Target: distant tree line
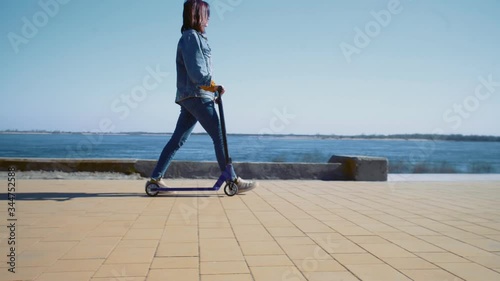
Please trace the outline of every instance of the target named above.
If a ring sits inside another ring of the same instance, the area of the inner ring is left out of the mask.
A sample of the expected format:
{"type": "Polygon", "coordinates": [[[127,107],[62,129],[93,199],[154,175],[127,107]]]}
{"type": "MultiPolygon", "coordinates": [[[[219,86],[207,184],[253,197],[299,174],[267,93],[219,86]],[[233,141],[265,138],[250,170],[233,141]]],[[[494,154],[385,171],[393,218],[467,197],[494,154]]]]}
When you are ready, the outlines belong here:
{"type": "Polygon", "coordinates": [[[453,134],[447,135],[425,134],[395,134],[393,135],[361,135],[346,137],[349,138],[374,139],[392,139],[415,140],[422,140],[445,141],[466,141],[489,142],[500,142],[500,136],[494,136],[472,135],[453,134]]]}
{"type": "MultiPolygon", "coordinates": [[[[377,139],[398,140],[421,140],[444,141],[462,141],[485,142],[500,142],[500,136],[472,135],[452,134],[448,135],[426,134],[393,134],[389,135],[375,134],[347,135],[326,135],[318,134],[314,135],[292,134],[273,134],[263,136],[281,137],[317,138],[324,139],[362,139],[373,140],[377,139]]],[[[158,134],[165,134],[167,133],[151,132],[144,132],[140,131],[132,132],[116,132],[112,133],[94,132],[84,132],[64,131],[56,130],[52,131],[46,130],[22,130],[11,129],[0,131],[0,133],[26,133],[63,134],[119,134],[138,135],[149,134],[153,135],[158,134]]],[[[258,134],[228,134],[230,135],[253,136],[262,136],[258,134]]],[[[192,133],[196,135],[203,135],[207,133],[192,133]]]]}

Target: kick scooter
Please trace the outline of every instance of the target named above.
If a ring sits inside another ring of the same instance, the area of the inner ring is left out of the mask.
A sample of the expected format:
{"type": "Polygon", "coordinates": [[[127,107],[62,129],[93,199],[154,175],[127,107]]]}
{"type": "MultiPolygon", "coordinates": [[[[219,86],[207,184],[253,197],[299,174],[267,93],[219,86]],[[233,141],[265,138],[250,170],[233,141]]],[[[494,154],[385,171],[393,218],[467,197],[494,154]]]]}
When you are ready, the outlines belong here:
{"type": "Polygon", "coordinates": [[[225,124],[225,120],[222,101],[222,97],[216,91],[216,102],[218,103],[218,107],[220,118],[224,150],[226,159],[226,167],[216,182],[213,187],[203,188],[164,188],[160,187],[155,183],[148,181],[146,185],[145,190],[147,195],[152,197],[157,196],[160,192],[173,191],[181,192],[196,191],[218,191],[224,183],[225,184],[224,191],[227,196],[234,196],[238,191],[238,187],[236,183],[236,179],[232,179],[232,174],[233,168],[232,161],[229,155],[226,132],[225,124]]]}

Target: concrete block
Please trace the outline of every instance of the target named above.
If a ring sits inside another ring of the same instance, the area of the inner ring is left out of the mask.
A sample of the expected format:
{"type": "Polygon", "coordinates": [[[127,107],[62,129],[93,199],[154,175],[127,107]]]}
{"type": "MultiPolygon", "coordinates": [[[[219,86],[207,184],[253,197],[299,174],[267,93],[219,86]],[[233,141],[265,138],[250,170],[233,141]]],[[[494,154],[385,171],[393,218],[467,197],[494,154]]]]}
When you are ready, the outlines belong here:
{"type": "Polygon", "coordinates": [[[340,163],[342,166],[342,171],[346,178],[346,180],[361,181],[387,181],[388,171],[388,160],[385,158],[377,157],[355,156],[341,156],[333,155],[328,162],[331,163],[340,163]]]}

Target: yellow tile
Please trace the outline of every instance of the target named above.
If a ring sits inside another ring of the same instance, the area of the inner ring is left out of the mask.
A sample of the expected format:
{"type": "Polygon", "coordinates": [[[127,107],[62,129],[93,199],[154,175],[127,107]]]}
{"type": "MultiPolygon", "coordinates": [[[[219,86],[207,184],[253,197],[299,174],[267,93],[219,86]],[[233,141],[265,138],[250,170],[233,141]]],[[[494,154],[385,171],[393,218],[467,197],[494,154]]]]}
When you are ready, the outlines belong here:
{"type": "Polygon", "coordinates": [[[304,276],[296,267],[286,266],[278,266],[274,267],[250,267],[252,274],[254,277],[255,281],[283,280],[306,281],[304,276]]]}
{"type": "Polygon", "coordinates": [[[469,261],[452,253],[417,253],[417,255],[426,260],[432,263],[459,263],[463,262],[465,263],[469,262],[469,261]]]}
{"type": "Polygon", "coordinates": [[[126,234],[123,239],[127,240],[128,239],[138,239],[143,240],[152,239],[157,240],[161,238],[163,233],[163,229],[155,229],[143,228],[139,228],[137,229],[130,229],[126,234]]]}
{"type": "Polygon", "coordinates": [[[249,270],[245,261],[224,261],[220,262],[200,262],[200,273],[203,274],[240,274],[249,273],[249,270]]]}
{"type": "Polygon", "coordinates": [[[128,232],[129,228],[130,227],[120,227],[112,226],[110,227],[100,227],[93,230],[89,232],[88,236],[91,237],[107,237],[112,236],[110,237],[117,236],[123,236],[128,232]]]}
{"type": "Polygon", "coordinates": [[[364,264],[362,265],[346,265],[350,272],[351,272],[357,276],[362,280],[371,281],[369,280],[392,281],[412,281],[404,275],[399,272],[386,264],[364,264]]]}
{"type": "Polygon", "coordinates": [[[252,276],[249,274],[219,274],[215,275],[201,275],[201,281],[253,281],[252,276]]]}
{"type": "Polygon", "coordinates": [[[276,242],[272,241],[256,241],[252,242],[240,242],[240,246],[242,251],[245,256],[252,255],[277,255],[284,254],[283,250],[280,247],[276,242]]]}
{"type": "Polygon", "coordinates": [[[105,264],[100,267],[97,271],[93,277],[116,277],[114,278],[123,277],[136,277],[147,276],[150,266],[148,262],[143,264],[105,264]]]}
{"type": "Polygon", "coordinates": [[[260,225],[236,225],[238,226],[233,226],[233,230],[236,236],[237,240],[241,242],[244,241],[271,241],[275,240],[272,237],[264,227],[260,225]]]}
{"type": "Polygon", "coordinates": [[[359,235],[361,236],[355,235],[356,236],[350,235],[352,236],[346,236],[346,238],[357,244],[382,244],[387,243],[387,240],[379,236],[373,235],[359,235]]]}
{"type": "Polygon", "coordinates": [[[180,269],[185,268],[198,269],[199,267],[199,258],[197,257],[155,257],[152,262],[151,267],[153,269],[159,269],[164,268],[166,269],[171,268],[176,269],[174,268],[180,269]]]}
{"type": "Polygon", "coordinates": [[[275,237],[296,237],[305,236],[305,234],[299,229],[295,227],[268,227],[267,229],[272,236],[275,237]]]}
{"type": "Polygon", "coordinates": [[[96,271],[101,265],[104,261],[104,259],[91,259],[69,260],[63,260],[59,259],[59,260],[45,271],[47,272],[64,272],[87,271],[96,271]]]}
{"type": "Polygon", "coordinates": [[[198,243],[169,243],[161,242],[159,245],[155,255],[157,257],[194,257],[199,256],[199,247],[198,243]]]}
{"type": "Polygon", "coordinates": [[[307,237],[276,237],[276,240],[281,246],[286,245],[306,244],[312,245],[316,245],[316,241],[315,243],[311,238],[307,237]]]}
{"type": "Polygon", "coordinates": [[[451,274],[448,272],[444,270],[440,269],[415,269],[411,270],[407,269],[406,270],[402,270],[403,273],[411,278],[415,281],[441,281],[445,280],[456,281],[462,280],[463,279],[459,279],[456,275],[451,274]]]}
{"type": "Polygon", "coordinates": [[[156,249],[154,248],[134,248],[124,247],[120,248],[115,248],[106,260],[104,264],[123,263],[129,263],[133,264],[138,263],[151,263],[156,249]]]}
{"type": "Polygon", "coordinates": [[[164,231],[162,238],[162,241],[166,241],[170,243],[175,242],[197,242],[198,240],[198,229],[197,227],[187,226],[167,226],[164,231]]]}
{"type": "Polygon", "coordinates": [[[96,277],[89,280],[91,281],[145,281],[146,279],[146,277],[133,277],[129,276],[125,278],[123,277],[115,278],[117,277],[96,277]]]}
{"type": "Polygon", "coordinates": [[[132,239],[128,240],[124,240],[120,241],[117,247],[123,247],[142,248],[156,248],[158,245],[159,241],[157,240],[143,240],[135,239],[132,239]]]}
{"type": "Polygon", "coordinates": [[[486,256],[476,256],[468,257],[466,258],[485,267],[499,271],[500,267],[500,255],[490,254],[492,255],[486,256]]]}
{"type": "Polygon", "coordinates": [[[415,257],[415,255],[398,246],[388,243],[384,243],[386,244],[361,244],[359,245],[376,256],[384,258],[387,257],[415,257]]]}
{"type": "Polygon", "coordinates": [[[200,261],[244,261],[243,255],[237,242],[235,239],[201,239],[200,242],[200,261]]]}
{"type": "Polygon", "coordinates": [[[339,271],[335,272],[305,272],[304,274],[308,281],[358,281],[359,279],[349,272],[345,271],[339,271]]]}
{"type": "Polygon", "coordinates": [[[428,262],[423,259],[417,257],[403,258],[400,257],[396,258],[382,258],[382,260],[386,262],[386,263],[399,270],[406,269],[433,269],[437,268],[436,266],[428,262]]]}
{"type": "Polygon", "coordinates": [[[199,231],[200,239],[205,239],[224,238],[234,238],[233,230],[229,227],[225,228],[200,228],[199,231]]]}
{"type": "Polygon", "coordinates": [[[62,281],[67,280],[82,281],[86,281],[90,280],[90,279],[94,273],[95,272],[52,272],[48,273],[43,273],[35,280],[40,281],[62,281]]]}
{"type": "Polygon", "coordinates": [[[496,272],[492,270],[477,264],[473,263],[438,263],[437,265],[441,267],[447,271],[464,279],[469,280],[500,280],[500,273],[496,272]]]}
{"type": "Polygon", "coordinates": [[[267,266],[293,266],[293,264],[291,260],[285,255],[264,255],[260,256],[256,255],[257,256],[245,256],[245,258],[247,262],[250,267],[267,266]]]}
{"type": "Polygon", "coordinates": [[[334,231],[330,227],[318,220],[312,219],[303,219],[305,220],[298,219],[294,219],[292,222],[303,232],[307,233],[322,232],[330,232],[334,231]]]}
{"type": "Polygon", "coordinates": [[[16,270],[16,272],[14,273],[7,272],[7,269],[3,268],[0,269],[4,272],[0,276],[1,280],[11,281],[24,280],[34,280],[43,272],[48,268],[45,267],[22,267],[21,270],[16,270]]]}
{"type": "Polygon", "coordinates": [[[344,265],[353,264],[377,264],[384,263],[383,261],[369,253],[360,253],[358,254],[354,253],[352,254],[332,254],[333,258],[334,258],[342,264],[344,265]]]}
{"type": "Polygon", "coordinates": [[[26,266],[43,267],[48,267],[55,263],[62,255],[61,252],[39,251],[26,250],[17,257],[18,265],[24,267],[26,266]]]}
{"type": "Polygon", "coordinates": [[[346,271],[346,268],[344,267],[336,261],[332,259],[323,260],[319,260],[312,258],[307,258],[305,259],[297,260],[293,260],[298,269],[302,272],[329,272],[342,271],[346,271]]]}
{"type": "Polygon", "coordinates": [[[77,246],[68,251],[61,259],[100,259],[107,258],[115,246],[113,245],[102,245],[95,247],[91,247],[84,245],[80,246],[77,246]]]}
{"type": "Polygon", "coordinates": [[[433,245],[429,243],[416,238],[415,239],[401,240],[391,240],[391,242],[406,250],[410,252],[416,253],[421,252],[445,252],[447,251],[443,249],[433,245]]]}
{"type": "Polygon", "coordinates": [[[293,260],[302,259],[331,259],[331,256],[323,250],[320,246],[316,245],[283,245],[283,249],[289,258],[293,260]]]}
{"type": "Polygon", "coordinates": [[[159,281],[172,280],[195,281],[199,281],[199,269],[151,269],[146,280],[149,281],[159,281]]]}

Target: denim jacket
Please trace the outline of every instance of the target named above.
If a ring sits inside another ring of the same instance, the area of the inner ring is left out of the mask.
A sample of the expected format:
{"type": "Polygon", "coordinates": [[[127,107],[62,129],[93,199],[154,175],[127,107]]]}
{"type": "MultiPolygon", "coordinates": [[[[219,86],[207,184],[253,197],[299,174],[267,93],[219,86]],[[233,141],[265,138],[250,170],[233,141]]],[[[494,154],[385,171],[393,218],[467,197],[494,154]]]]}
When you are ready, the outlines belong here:
{"type": "Polygon", "coordinates": [[[214,93],[201,89],[200,86],[210,86],[212,79],[211,50],[207,39],[204,34],[200,33],[192,29],[184,31],[178,43],[176,60],[177,76],[177,84],[176,103],[177,103],[188,98],[197,97],[204,97],[212,99],[214,98],[214,93]]]}

